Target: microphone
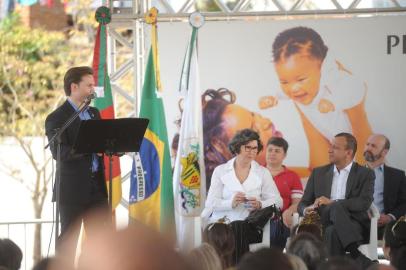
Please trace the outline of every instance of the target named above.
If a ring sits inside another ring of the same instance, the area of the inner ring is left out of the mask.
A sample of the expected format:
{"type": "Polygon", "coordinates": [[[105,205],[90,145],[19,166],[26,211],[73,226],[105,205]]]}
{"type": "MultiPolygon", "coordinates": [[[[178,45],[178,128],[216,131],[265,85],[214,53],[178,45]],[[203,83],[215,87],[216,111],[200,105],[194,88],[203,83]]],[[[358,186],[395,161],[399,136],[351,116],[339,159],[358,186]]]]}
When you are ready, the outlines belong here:
{"type": "Polygon", "coordinates": [[[88,96],[86,97],[85,102],[87,102],[87,103],[91,101],[93,99],[97,97],[96,93],[94,92],[92,93],[88,96]]]}

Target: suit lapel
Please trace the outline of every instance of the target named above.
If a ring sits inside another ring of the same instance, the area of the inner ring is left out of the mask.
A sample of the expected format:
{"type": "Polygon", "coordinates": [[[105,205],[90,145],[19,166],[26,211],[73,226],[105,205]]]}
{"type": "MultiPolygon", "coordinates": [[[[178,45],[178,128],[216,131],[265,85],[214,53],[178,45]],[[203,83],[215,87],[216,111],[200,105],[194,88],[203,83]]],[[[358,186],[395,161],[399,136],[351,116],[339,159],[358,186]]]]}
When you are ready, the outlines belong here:
{"type": "Polygon", "coordinates": [[[71,104],[70,104],[68,100],[66,100],[62,107],[62,108],[64,112],[65,113],[70,117],[75,111],[71,104]]]}
{"type": "Polygon", "coordinates": [[[346,185],[346,189],[345,196],[347,198],[353,185],[356,180],[356,176],[357,166],[358,166],[357,163],[353,162],[353,163],[350,170],[347,181],[346,185]]]}
{"type": "MultiPolygon", "coordinates": [[[[78,131],[80,125],[80,121],[81,121],[79,117],[77,117],[70,126],[65,132],[67,132],[70,139],[71,140],[75,140],[77,131],[78,131]]],[[[64,122],[68,120],[75,112],[75,110],[69,102],[67,99],[63,105],[63,110],[66,116],[64,122]]],[[[74,141],[70,142],[73,143],[73,142],[74,141]]]]}
{"type": "Polygon", "coordinates": [[[327,171],[325,175],[325,181],[323,178],[323,180],[325,183],[325,192],[324,196],[330,198],[331,194],[332,183],[333,179],[334,165],[332,164],[327,171]]]}
{"type": "Polygon", "coordinates": [[[386,204],[387,205],[388,196],[389,194],[393,194],[394,193],[389,191],[391,191],[391,187],[389,179],[391,179],[391,172],[389,168],[385,165],[384,166],[384,170],[383,174],[384,180],[383,178],[384,184],[383,192],[384,202],[384,209],[386,204]]]}
{"type": "Polygon", "coordinates": [[[96,117],[95,110],[94,112],[93,108],[89,107],[88,110],[88,114],[89,112],[90,119],[98,119],[96,117]]]}

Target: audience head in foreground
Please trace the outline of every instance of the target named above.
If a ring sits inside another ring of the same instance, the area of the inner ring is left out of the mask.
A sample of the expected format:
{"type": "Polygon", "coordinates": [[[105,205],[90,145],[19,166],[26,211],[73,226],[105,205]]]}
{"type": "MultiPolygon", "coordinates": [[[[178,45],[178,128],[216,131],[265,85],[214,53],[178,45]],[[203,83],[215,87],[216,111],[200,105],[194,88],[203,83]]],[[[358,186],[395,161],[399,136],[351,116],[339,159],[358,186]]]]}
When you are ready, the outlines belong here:
{"type": "MultiPolygon", "coordinates": [[[[110,227],[98,225],[97,219],[91,223],[94,224],[91,234],[87,235],[82,247],[81,253],[75,269],[80,270],[110,270],[114,269],[121,270],[186,270],[191,269],[179,253],[175,251],[174,245],[155,230],[135,221],[127,228],[117,231],[110,227]]],[[[50,269],[69,270],[73,269],[70,263],[71,258],[64,258],[64,250],[69,250],[71,247],[62,246],[58,255],[58,263],[56,267],[50,269]]],[[[64,241],[64,245],[75,244],[75,241],[64,241]]]]}
{"type": "Polygon", "coordinates": [[[16,270],[20,269],[21,263],[23,256],[21,249],[11,240],[7,238],[2,238],[4,239],[0,239],[0,266],[7,268],[9,270],[16,270]]]}
{"type": "Polygon", "coordinates": [[[229,268],[234,265],[233,256],[235,248],[235,241],[234,234],[230,225],[225,223],[217,222],[208,225],[205,229],[203,233],[203,242],[207,243],[213,247],[216,251],[220,258],[223,269],[229,268]]]}
{"type": "Polygon", "coordinates": [[[359,265],[355,263],[355,261],[349,258],[343,257],[333,257],[326,261],[322,262],[317,269],[318,270],[362,270],[360,266],[359,265]]]}
{"type": "Polygon", "coordinates": [[[189,253],[188,260],[191,266],[192,265],[193,265],[195,270],[223,270],[222,263],[218,254],[214,247],[207,243],[202,243],[200,246],[194,249],[189,253]]]}
{"type": "Polygon", "coordinates": [[[309,233],[304,232],[295,236],[292,240],[287,248],[287,252],[291,254],[295,255],[301,258],[304,262],[309,270],[316,270],[319,264],[324,261],[327,257],[327,252],[325,247],[323,243],[318,238],[313,235],[309,233]]]}
{"type": "Polygon", "coordinates": [[[277,249],[269,248],[265,248],[252,253],[248,253],[242,258],[240,262],[237,266],[237,270],[254,270],[252,269],[259,270],[293,270],[292,264],[290,262],[287,256],[277,249]]]}
{"type": "Polygon", "coordinates": [[[406,269],[406,216],[403,216],[396,221],[392,221],[387,224],[385,228],[384,235],[384,244],[383,249],[385,258],[389,260],[392,265],[398,269],[396,270],[406,269]]]}

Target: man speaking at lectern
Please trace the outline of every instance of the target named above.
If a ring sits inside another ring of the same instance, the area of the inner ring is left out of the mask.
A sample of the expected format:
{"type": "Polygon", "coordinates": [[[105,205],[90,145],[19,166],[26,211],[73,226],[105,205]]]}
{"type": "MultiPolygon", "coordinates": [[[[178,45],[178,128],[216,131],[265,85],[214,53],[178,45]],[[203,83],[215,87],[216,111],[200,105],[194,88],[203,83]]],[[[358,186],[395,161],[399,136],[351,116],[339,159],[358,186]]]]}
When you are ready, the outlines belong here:
{"type": "MultiPolygon", "coordinates": [[[[92,119],[100,119],[100,112],[95,108],[90,106],[82,112],[61,135],[60,168],[60,199],[59,203],[60,207],[61,232],[58,241],[62,241],[69,230],[69,238],[76,244],[82,220],[86,229],[87,221],[86,214],[93,210],[100,210],[104,213],[108,213],[107,191],[105,182],[104,173],[103,156],[96,154],[77,154],[73,152],[73,147],[80,124],[80,122],[92,119]]],[[[64,77],[64,90],[67,97],[66,101],[54,111],[47,116],[45,123],[46,135],[50,141],[56,132],[60,129],[69,118],[87,104],[94,98],[94,81],[92,68],[86,66],[69,68],[64,77]]],[[[53,158],[57,160],[57,143],[56,141],[50,145],[53,158]]],[[[54,187],[53,201],[56,197],[56,191],[54,187]]]]}

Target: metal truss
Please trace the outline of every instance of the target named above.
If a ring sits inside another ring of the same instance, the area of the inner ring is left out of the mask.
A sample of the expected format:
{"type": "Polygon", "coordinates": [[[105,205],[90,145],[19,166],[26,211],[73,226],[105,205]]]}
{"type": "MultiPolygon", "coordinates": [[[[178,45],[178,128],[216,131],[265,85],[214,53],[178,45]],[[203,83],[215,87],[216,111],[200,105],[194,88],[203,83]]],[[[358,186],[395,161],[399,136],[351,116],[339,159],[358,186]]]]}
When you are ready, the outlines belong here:
{"type": "Polygon", "coordinates": [[[289,16],[322,14],[329,15],[355,14],[370,13],[374,14],[379,13],[406,12],[406,0],[148,0],[141,1],[133,0],[112,0],[113,10],[113,20],[120,21],[131,19],[142,19],[149,8],[153,6],[157,7],[160,13],[159,20],[168,20],[172,21],[186,18],[198,8],[208,20],[218,20],[242,17],[258,16],[262,17],[273,16],[289,16]],[[213,10],[211,13],[207,10],[213,10]]]}
{"type": "MultiPolygon", "coordinates": [[[[144,19],[149,9],[153,6],[157,7],[159,11],[158,22],[171,21],[187,21],[190,14],[202,6],[199,11],[204,15],[207,21],[239,21],[253,19],[259,20],[280,19],[318,18],[333,17],[345,18],[366,15],[379,16],[377,15],[406,14],[406,0],[199,0],[110,0],[110,6],[112,10],[112,20],[108,28],[109,48],[108,61],[110,78],[115,99],[119,97],[127,103],[131,109],[127,113],[126,117],[137,117],[140,105],[140,94],[142,87],[144,73],[145,55],[144,29],[145,23],[144,19]],[[125,87],[119,82],[124,76],[131,77],[132,81],[131,87],[125,87]],[[119,50],[127,50],[126,59],[119,50]],[[207,5],[211,7],[212,12],[206,11],[207,5]]],[[[131,173],[126,173],[122,178],[123,183],[129,179],[131,173]]],[[[121,203],[124,207],[128,207],[128,200],[123,198],[121,203]]]]}

